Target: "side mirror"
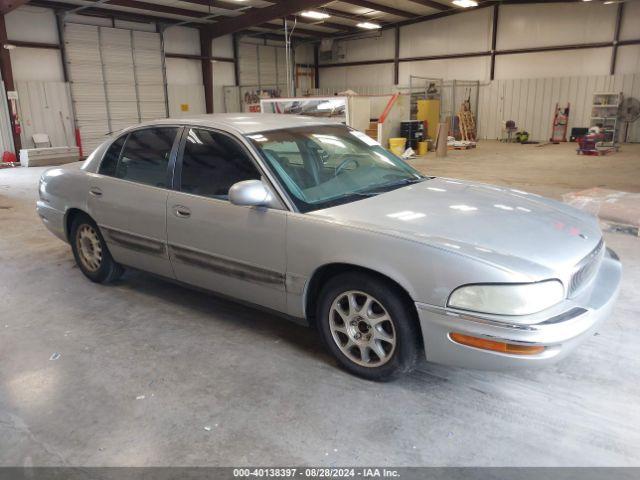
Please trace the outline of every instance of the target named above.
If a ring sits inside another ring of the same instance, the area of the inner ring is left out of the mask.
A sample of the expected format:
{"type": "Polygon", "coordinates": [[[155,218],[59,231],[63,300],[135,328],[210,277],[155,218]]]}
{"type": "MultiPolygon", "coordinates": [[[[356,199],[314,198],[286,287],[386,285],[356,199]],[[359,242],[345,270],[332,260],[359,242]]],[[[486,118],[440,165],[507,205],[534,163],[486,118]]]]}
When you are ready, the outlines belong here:
{"type": "Polygon", "coordinates": [[[272,198],[271,192],[269,190],[263,182],[259,180],[246,180],[234,184],[229,191],[229,200],[233,205],[252,206],[264,206],[268,205],[272,198]]]}

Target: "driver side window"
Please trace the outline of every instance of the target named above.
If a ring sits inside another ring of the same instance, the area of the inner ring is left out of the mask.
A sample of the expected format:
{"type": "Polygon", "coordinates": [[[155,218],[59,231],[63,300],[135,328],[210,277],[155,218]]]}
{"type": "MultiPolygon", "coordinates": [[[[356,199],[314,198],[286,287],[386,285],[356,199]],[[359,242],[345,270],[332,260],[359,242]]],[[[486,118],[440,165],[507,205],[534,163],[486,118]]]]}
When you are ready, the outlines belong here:
{"type": "Polygon", "coordinates": [[[228,192],[232,185],[238,182],[246,180],[258,180],[262,177],[254,164],[240,144],[228,136],[220,133],[202,129],[190,129],[185,144],[182,162],[180,190],[184,192],[228,201],[228,192]]]}

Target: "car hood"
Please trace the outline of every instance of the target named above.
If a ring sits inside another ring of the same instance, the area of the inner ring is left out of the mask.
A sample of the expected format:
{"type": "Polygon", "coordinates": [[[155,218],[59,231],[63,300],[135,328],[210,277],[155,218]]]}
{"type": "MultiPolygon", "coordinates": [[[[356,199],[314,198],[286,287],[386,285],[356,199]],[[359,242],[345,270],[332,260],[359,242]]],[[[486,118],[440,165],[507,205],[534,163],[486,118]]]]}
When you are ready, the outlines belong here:
{"type": "Polygon", "coordinates": [[[444,178],[434,178],[376,196],[310,213],[333,222],[401,237],[460,254],[472,256],[513,271],[545,274],[570,269],[598,245],[602,235],[595,217],[556,201],[519,190],[444,178]],[[545,268],[536,270],[534,266],[545,268]]]}

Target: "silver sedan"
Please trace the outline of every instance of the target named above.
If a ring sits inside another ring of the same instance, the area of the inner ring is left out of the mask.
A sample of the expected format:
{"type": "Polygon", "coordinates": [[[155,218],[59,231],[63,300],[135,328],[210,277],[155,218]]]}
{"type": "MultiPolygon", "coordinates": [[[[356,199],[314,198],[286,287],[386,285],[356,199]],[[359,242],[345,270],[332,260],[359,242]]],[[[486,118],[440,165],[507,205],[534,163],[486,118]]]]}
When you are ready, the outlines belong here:
{"type": "Polygon", "coordinates": [[[46,227],[71,246],[79,268],[92,282],[115,281],[129,266],[272,310],[314,326],[337,361],[350,372],[374,380],[389,379],[411,370],[421,354],[429,361],[464,367],[491,369],[538,366],[557,361],[589,337],[612,310],[621,279],[621,265],[614,252],[606,248],[596,218],[560,203],[519,190],[423,175],[360,132],[318,119],[285,115],[231,114],[176,120],[162,120],[132,127],[99,147],[80,168],[54,168],[42,174],[37,210],[46,227]]]}

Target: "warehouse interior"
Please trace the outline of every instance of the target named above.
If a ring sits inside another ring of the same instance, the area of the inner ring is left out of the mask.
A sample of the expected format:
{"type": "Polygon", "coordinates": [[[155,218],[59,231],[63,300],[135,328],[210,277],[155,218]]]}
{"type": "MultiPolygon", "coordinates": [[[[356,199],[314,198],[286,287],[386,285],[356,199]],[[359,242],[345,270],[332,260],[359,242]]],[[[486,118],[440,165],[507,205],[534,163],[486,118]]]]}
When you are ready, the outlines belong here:
{"type": "Polygon", "coordinates": [[[438,467],[640,467],[640,413],[639,298],[635,290],[640,278],[640,0],[295,0],[0,0],[0,294],[0,475],[3,467],[385,466],[438,467]],[[606,244],[620,256],[624,272],[618,300],[610,319],[571,356],[543,369],[498,372],[458,368],[421,361],[414,372],[392,383],[375,383],[355,377],[338,368],[313,330],[244,304],[134,270],[107,287],[86,281],[76,265],[70,248],[47,231],[35,210],[40,176],[51,167],[77,168],[95,149],[127,127],[159,119],[191,119],[209,115],[262,113],[326,116],[363,133],[425,175],[485,183],[545,196],[598,216],[606,244]]]}

